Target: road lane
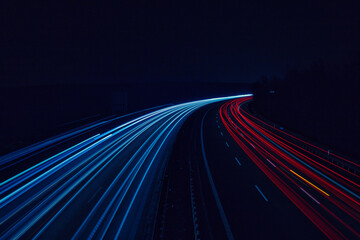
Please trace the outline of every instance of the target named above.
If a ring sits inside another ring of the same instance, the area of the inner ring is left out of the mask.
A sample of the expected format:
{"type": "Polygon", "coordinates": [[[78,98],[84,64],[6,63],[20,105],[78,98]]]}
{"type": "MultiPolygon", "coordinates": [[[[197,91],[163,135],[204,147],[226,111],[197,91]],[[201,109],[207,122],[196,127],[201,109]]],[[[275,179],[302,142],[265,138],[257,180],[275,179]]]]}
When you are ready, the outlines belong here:
{"type": "MultiPolygon", "coordinates": [[[[35,163],[3,180],[0,184],[0,231],[2,238],[24,238],[57,239],[100,238],[141,239],[145,238],[170,239],[176,237],[186,239],[261,239],[265,238],[292,239],[356,238],[360,215],[358,205],[359,188],[358,177],[350,168],[341,166],[331,159],[326,159],[315,146],[304,147],[305,142],[273,128],[251,114],[245,104],[250,98],[237,98],[231,97],[192,102],[159,109],[117,125],[112,124],[90,131],[80,138],[71,138],[72,145],[43,159],[36,159],[35,163]]],[[[7,156],[4,160],[5,167],[12,162],[7,156]]],[[[348,167],[352,161],[346,161],[348,167]]]]}
{"type": "Polygon", "coordinates": [[[358,183],[360,179],[351,169],[356,169],[358,164],[337,155],[332,155],[340,161],[346,161],[346,165],[351,167],[342,167],[345,165],[337,165],[331,160],[324,158],[322,153],[326,151],[316,146],[275,128],[253,116],[249,112],[246,104],[251,98],[231,101],[224,104],[220,110],[221,119],[231,136],[237,144],[256,165],[291,201],[327,237],[333,239],[352,238],[359,238],[360,208],[359,196],[360,190],[358,183]]]}
{"type": "Polygon", "coordinates": [[[171,158],[165,174],[169,180],[164,186],[158,216],[158,225],[156,238],[163,239],[172,239],[176,236],[183,239],[195,236],[200,239],[264,239],[270,237],[276,239],[326,239],[325,235],[284,195],[252,161],[237,144],[224,126],[219,115],[219,104],[196,111],[186,122],[180,136],[174,147],[174,154],[171,158]],[[196,207],[196,224],[191,216],[194,203],[196,207]],[[181,162],[189,163],[181,166],[181,162]]]}
{"type": "MultiPolygon", "coordinates": [[[[156,196],[168,152],[182,124],[191,113],[208,104],[236,97],[224,97],[197,101],[166,107],[138,117],[115,127],[102,128],[103,132],[95,134],[82,141],[75,143],[70,147],[45,159],[36,160],[36,163],[14,174],[0,183],[0,233],[3,239],[34,238],[51,239],[90,238],[123,238],[130,239],[151,233],[154,219],[148,216],[154,213],[156,207],[152,203],[156,196]],[[144,216],[149,219],[144,221],[144,216]]],[[[23,154],[20,150],[13,154],[4,156],[0,160],[4,165],[13,162],[17,164],[22,157],[28,155],[30,150],[35,153],[40,149],[45,149],[50,145],[56,143],[51,141],[24,149],[23,154]]],[[[65,133],[64,138],[74,136],[65,133]]]]}

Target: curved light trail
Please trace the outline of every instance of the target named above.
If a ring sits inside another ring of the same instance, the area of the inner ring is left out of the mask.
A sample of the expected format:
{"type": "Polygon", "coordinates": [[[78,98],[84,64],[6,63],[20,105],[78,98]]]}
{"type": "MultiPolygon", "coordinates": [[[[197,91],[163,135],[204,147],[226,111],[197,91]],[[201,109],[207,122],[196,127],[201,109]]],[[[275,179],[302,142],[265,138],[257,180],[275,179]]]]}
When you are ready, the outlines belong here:
{"type": "MultiPolygon", "coordinates": [[[[0,183],[0,235],[2,239],[37,238],[53,238],[92,239],[115,238],[126,239],[133,238],[139,226],[143,212],[155,191],[158,179],[164,167],[165,159],[178,130],[186,118],[196,110],[208,104],[226,100],[250,96],[249,94],[229,97],[217,98],[191,102],[163,108],[144,115],[104,132],[96,134],[50,157],[44,159],[0,183]],[[64,236],[54,235],[55,232],[64,234],[64,236]]],[[[111,120],[97,122],[93,124],[39,143],[7,155],[0,158],[0,163],[3,170],[9,165],[24,162],[28,156],[64,140],[106,124],[111,120]]]]}
{"type": "Polygon", "coordinates": [[[257,118],[249,110],[247,104],[253,97],[247,97],[228,101],[220,107],[220,115],[223,123],[230,134],[245,153],[288,198],[330,239],[355,239],[360,238],[360,177],[353,169],[359,170],[360,165],[296,137],[284,131],[278,129],[257,118]],[[340,166],[335,163],[339,161],[345,163],[340,166]]]}

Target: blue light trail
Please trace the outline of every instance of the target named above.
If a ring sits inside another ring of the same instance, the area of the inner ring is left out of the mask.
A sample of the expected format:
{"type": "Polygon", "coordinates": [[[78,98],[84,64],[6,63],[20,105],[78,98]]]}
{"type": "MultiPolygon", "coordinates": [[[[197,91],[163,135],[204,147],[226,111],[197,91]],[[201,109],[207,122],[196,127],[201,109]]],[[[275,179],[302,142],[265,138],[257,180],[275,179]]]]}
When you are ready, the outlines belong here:
{"type": "MultiPolygon", "coordinates": [[[[2,239],[37,238],[50,238],[55,230],[65,229],[70,238],[119,238],[124,239],[133,238],[136,232],[147,202],[151,197],[157,184],[156,180],[161,176],[166,160],[166,156],[182,124],[191,113],[204,106],[215,102],[249,96],[251,95],[240,95],[228,97],[217,98],[195,101],[172,106],[164,107],[134,119],[102,133],[98,133],[48,158],[44,159],[0,183],[0,234],[2,239]]],[[[113,120],[100,121],[6,155],[0,158],[0,166],[24,161],[23,157],[84,132],[96,129],[112,121],[113,120]]]]}

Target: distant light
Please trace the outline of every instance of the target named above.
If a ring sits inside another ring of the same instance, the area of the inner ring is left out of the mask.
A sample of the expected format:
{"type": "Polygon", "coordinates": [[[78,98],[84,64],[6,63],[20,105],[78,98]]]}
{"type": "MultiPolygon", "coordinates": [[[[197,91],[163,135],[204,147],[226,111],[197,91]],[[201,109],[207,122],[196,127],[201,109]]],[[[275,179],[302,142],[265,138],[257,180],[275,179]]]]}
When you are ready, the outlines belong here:
{"type": "Polygon", "coordinates": [[[270,90],[269,93],[274,94],[276,92],[274,90],[270,90]]]}

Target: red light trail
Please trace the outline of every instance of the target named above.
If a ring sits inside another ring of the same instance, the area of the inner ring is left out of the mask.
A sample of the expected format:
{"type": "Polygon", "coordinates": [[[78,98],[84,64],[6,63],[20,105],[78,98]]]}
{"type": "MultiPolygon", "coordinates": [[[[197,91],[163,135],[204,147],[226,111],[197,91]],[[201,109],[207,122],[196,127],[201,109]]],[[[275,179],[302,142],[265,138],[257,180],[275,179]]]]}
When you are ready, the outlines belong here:
{"type": "Polygon", "coordinates": [[[354,169],[358,169],[360,164],[351,161],[305,141],[286,132],[278,129],[268,124],[254,116],[247,107],[247,103],[251,101],[252,97],[230,100],[220,107],[220,116],[223,123],[230,134],[245,153],[280,190],[330,239],[345,239],[360,238],[360,176],[349,170],[339,166],[322,155],[326,154],[354,169]]]}

